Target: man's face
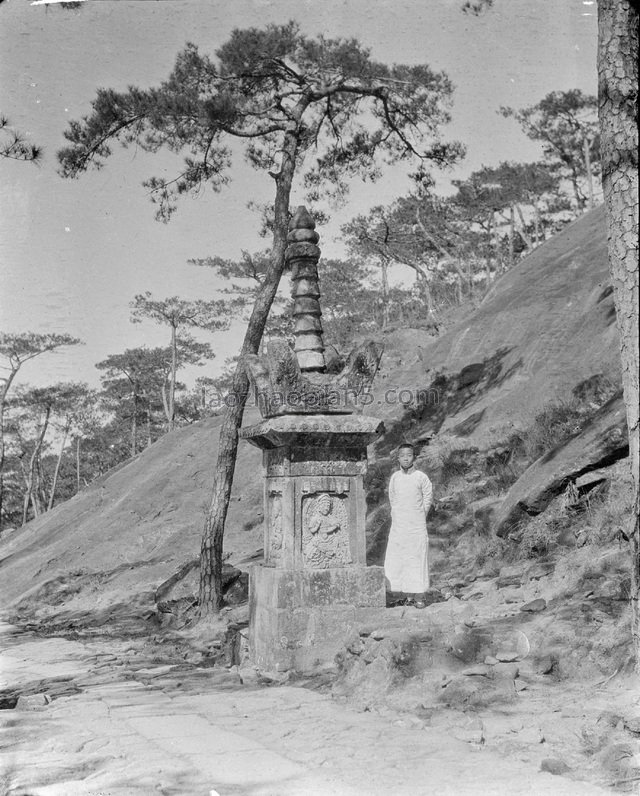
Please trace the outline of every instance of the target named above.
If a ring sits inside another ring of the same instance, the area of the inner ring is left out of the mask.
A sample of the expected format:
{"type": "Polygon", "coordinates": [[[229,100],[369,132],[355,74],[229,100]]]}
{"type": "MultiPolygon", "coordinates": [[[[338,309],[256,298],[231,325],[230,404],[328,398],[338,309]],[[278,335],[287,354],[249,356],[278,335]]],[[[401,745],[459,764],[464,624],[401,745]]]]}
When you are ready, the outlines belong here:
{"type": "Polygon", "coordinates": [[[409,469],[412,465],[414,461],[415,456],[412,450],[408,448],[404,448],[399,451],[398,459],[400,466],[404,469],[409,469]]]}

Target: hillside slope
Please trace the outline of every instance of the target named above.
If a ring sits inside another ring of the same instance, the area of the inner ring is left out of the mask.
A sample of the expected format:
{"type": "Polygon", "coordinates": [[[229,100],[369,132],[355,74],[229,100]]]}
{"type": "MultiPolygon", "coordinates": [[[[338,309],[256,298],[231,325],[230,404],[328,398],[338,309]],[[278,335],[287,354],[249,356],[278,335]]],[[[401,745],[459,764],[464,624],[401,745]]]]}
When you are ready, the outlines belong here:
{"type": "Polygon", "coordinates": [[[419,330],[404,330],[393,334],[388,340],[370,411],[393,423],[402,415],[398,398],[414,396],[407,409],[424,409],[410,418],[404,413],[404,430],[415,419],[429,418],[429,433],[446,432],[465,438],[465,445],[487,447],[516,428],[526,428],[538,412],[552,400],[565,398],[575,386],[598,374],[620,384],[620,369],[614,305],[607,264],[604,212],[602,206],[584,215],[497,280],[479,306],[437,339],[419,330]]]}
{"type": "MultiPolygon", "coordinates": [[[[420,330],[398,330],[387,336],[381,369],[374,386],[374,401],[365,411],[385,418],[388,430],[371,457],[390,464],[389,453],[400,439],[438,435],[461,439],[465,447],[495,445],[515,427],[525,427],[548,401],[565,393],[597,373],[619,383],[619,371],[614,309],[608,279],[603,211],[588,213],[497,281],[481,305],[438,339],[420,330]],[[418,391],[431,388],[439,400],[399,402],[402,390],[418,391]]],[[[7,611],[21,600],[24,615],[38,618],[75,616],[77,621],[104,622],[113,614],[135,616],[153,608],[155,589],[188,562],[197,558],[215,458],[219,417],[168,434],[144,452],[99,480],[73,499],[0,540],[0,601],[7,611]]],[[[261,547],[262,495],[260,452],[244,442],[240,449],[225,544],[234,563],[254,556],[261,547]]],[[[247,413],[245,424],[257,420],[255,408],[247,413]]]]}

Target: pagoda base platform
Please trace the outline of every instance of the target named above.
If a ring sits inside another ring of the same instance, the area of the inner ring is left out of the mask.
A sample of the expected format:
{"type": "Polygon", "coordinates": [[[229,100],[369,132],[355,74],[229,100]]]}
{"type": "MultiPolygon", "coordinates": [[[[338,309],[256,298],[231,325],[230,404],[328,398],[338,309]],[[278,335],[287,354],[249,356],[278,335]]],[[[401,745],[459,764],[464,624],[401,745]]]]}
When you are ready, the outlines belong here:
{"type": "Polygon", "coordinates": [[[385,607],[385,580],[383,567],[356,566],[310,570],[292,570],[259,565],[251,569],[249,591],[250,611],[249,638],[250,655],[253,665],[264,671],[289,671],[308,674],[332,668],[337,654],[357,627],[369,621],[374,622],[380,608],[385,607]]]}

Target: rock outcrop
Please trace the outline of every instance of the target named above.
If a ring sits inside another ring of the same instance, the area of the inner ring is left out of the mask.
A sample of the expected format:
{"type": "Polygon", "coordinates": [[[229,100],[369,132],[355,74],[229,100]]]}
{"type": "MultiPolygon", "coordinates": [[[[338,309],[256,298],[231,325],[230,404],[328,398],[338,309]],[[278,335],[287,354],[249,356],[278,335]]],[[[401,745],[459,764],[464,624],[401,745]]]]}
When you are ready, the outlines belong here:
{"type": "Polygon", "coordinates": [[[628,455],[628,442],[625,407],[622,398],[618,395],[604,405],[585,429],[567,442],[543,456],[531,465],[511,488],[496,517],[496,533],[500,536],[507,536],[523,519],[540,514],[554,498],[584,475],[612,464],[628,455]]]}

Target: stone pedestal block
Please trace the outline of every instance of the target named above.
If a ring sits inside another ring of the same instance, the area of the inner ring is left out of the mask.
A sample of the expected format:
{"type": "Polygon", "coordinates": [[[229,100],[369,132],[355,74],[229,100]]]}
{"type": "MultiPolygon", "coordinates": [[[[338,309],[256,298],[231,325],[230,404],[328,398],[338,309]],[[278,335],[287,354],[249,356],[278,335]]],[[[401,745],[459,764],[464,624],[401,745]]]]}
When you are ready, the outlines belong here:
{"type": "Polygon", "coordinates": [[[254,665],[263,670],[292,671],[309,673],[330,667],[337,653],[353,630],[385,605],[385,589],[384,572],[381,567],[356,566],[315,570],[286,569],[262,566],[254,566],[250,574],[250,633],[249,642],[254,665]]]}

